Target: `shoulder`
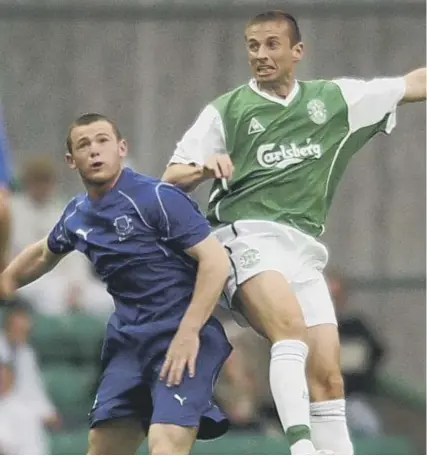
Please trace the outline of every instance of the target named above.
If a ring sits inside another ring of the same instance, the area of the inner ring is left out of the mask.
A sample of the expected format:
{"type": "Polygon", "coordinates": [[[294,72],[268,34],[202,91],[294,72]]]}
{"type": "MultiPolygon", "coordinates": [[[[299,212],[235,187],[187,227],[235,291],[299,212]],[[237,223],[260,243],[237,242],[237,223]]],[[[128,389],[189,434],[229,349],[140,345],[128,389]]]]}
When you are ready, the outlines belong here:
{"type": "Polygon", "coordinates": [[[129,201],[132,206],[142,213],[148,213],[161,205],[162,199],[170,197],[170,195],[179,193],[184,194],[178,188],[171,184],[164,182],[157,178],[136,172],[132,170],[127,170],[126,180],[119,190],[119,193],[129,201]]]}
{"type": "Polygon", "coordinates": [[[339,86],[335,80],[328,80],[318,79],[320,80],[299,81],[300,86],[302,91],[302,94],[308,96],[317,96],[321,94],[330,94],[335,93],[339,90],[339,86]]]}
{"type": "Polygon", "coordinates": [[[144,201],[144,203],[152,199],[155,195],[156,186],[161,183],[160,179],[137,172],[127,167],[123,172],[126,173],[124,181],[118,190],[122,195],[128,199],[134,199],[138,201],[144,201]]]}
{"type": "Polygon", "coordinates": [[[77,210],[80,205],[82,204],[86,197],[86,193],[80,193],[69,200],[66,204],[64,208],[62,213],[62,217],[65,217],[73,215],[77,210]]]}
{"type": "Polygon", "coordinates": [[[227,107],[231,104],[241,101],[247,101],[248,96],[252,95],[252,91],[248,84],[243,84],[234,89],[227,92],[216,98],[211,104],[215,108],[220,112],[221,112],[227,107]]]}
{"type": "Polygon", "coordinates": [[[157,198],[161,203],[162,198],[174,198],[183,199],[191,201],[193,200],[184,192],[176,186],[172,184],[165,182],[159,182],[155,188],[155,193],[157,198]]]}

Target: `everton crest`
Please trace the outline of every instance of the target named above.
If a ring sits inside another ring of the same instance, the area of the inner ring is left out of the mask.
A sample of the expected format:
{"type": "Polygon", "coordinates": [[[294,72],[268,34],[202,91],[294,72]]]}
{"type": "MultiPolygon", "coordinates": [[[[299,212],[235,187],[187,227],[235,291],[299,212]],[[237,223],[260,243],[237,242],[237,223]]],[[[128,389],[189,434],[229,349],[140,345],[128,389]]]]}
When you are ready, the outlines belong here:
{"type": "Polygon", "coordinates": [[[122,215],[124,216],[116,217],[114,220],[114,226],[120,242],[121,242],[128,238],[131,233],[133,232],[134,228],[133,224],[132,219],[131,217],[127,215],[122,215]]]}

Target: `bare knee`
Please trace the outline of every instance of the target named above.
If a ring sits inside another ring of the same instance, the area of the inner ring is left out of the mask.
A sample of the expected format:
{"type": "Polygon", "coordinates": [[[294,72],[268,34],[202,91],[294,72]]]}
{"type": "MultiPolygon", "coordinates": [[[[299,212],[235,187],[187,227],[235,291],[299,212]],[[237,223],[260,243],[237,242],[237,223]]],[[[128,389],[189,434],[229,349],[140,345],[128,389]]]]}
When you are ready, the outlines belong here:
{"type": "Polygon", "coordinates": [[[301,318],[289,318],[282,316],[278,316],[276,321],[272,321],[269,330],[269,339],[271,343],[274,343],[286,339],[294,339],[304,341],[306,340],[306,328],[304,320],[301,318]]]}
{"type": "Polygon", "coordinates": [[[197,435],[197,428],[184,427],[168,424],[153,424],[150,428],[148,440],[149,452],[150,455],[189,454],[197,435]]]}
{"type": "Polygon", "coordinates": [[[103,422],[89,431],[88,440],[88,455],[131,454],[135,454],[144,438],[144,432],[138,420],[130,418],[123,418],[121,419],[111,420],[103,422]]]}
{"type": "Polygon", "coordinates": [[[108,448],[108,441],[103,441],[102,435],[103,431],[96,428],[89,431],[88,440],[88,448],[87,455],[114,454],[115,447],[108,448]]]}
{"type": "Polygon", "coordinates": [[[240,286],[237,294],[238,302],[237,300],[238,307],[246,317],[252,327],[259,333],[268,339],[272,343],[287,339],[294,339],[306,341],[307,335],[307,331],[301,308],[297,299],[290,286],[281,274],[275,271],[265,271],[250,279],[240,286]]]}
{"type": "Polygon", "coordinates": [[[308,378],[310,394],[312,402],[318,402],[343,398],[344,396],[344,385],[343,378],[339,369],[326,370],[316,373],[313,377],[313,375],[308,378]]]}

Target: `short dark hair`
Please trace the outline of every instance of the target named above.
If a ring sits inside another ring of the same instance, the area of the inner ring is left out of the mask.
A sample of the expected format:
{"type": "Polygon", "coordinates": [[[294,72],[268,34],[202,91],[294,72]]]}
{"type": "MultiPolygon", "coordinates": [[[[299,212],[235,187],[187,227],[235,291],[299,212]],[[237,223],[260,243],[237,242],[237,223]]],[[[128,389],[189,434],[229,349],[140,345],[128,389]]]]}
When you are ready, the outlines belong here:
{"type": "Polygon", "coordinates": [[[290,14],[280,10],[270,10],[259,14],[250,19],[246,25],[245,29],[253,25],[258,24],[263,22],[274,21],[285,21],[288,25],[290,29],[290,37],[292,46],[298,43],[302,40],[301,34],[298,23],[294,16],[290,14]]]}
{"type": "Polygon", "coordinates": [[[96,113],[88,113],[82,115],[73,122],[69,127],[66,142],[67,149],[70,154],[72,153],[71,133],[74,128],[80,126],[85,125],[89,125],[95,122],[100,121],[105,121],[109,123],[112,127],[114,133],[117,139],[117,140],[121,140],[122,136],[117,126],[116,122],[104,115],[96,113]]]}

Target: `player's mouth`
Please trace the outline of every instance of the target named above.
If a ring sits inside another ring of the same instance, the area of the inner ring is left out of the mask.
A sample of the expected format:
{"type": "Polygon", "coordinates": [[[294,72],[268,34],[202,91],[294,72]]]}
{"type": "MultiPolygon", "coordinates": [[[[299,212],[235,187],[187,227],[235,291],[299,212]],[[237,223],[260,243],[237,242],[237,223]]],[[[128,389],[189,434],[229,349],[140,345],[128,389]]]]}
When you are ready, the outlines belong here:
{"type": "Polygon", "coordinates": [[[90,168],[96,170],[100,169],[101,167],[102,169],[103,163],[104,162],[98,161],[96,162],[95,162],[91,164],[90,163],[90,168]]]}
{"type": "Polygon", "coordinates": [[[258,65],[256,71],[257,71],[257,75],[262,76],[267,76],[272,74],[275,72],[275,68],[271,66],[267,65],[258,65]]]}

